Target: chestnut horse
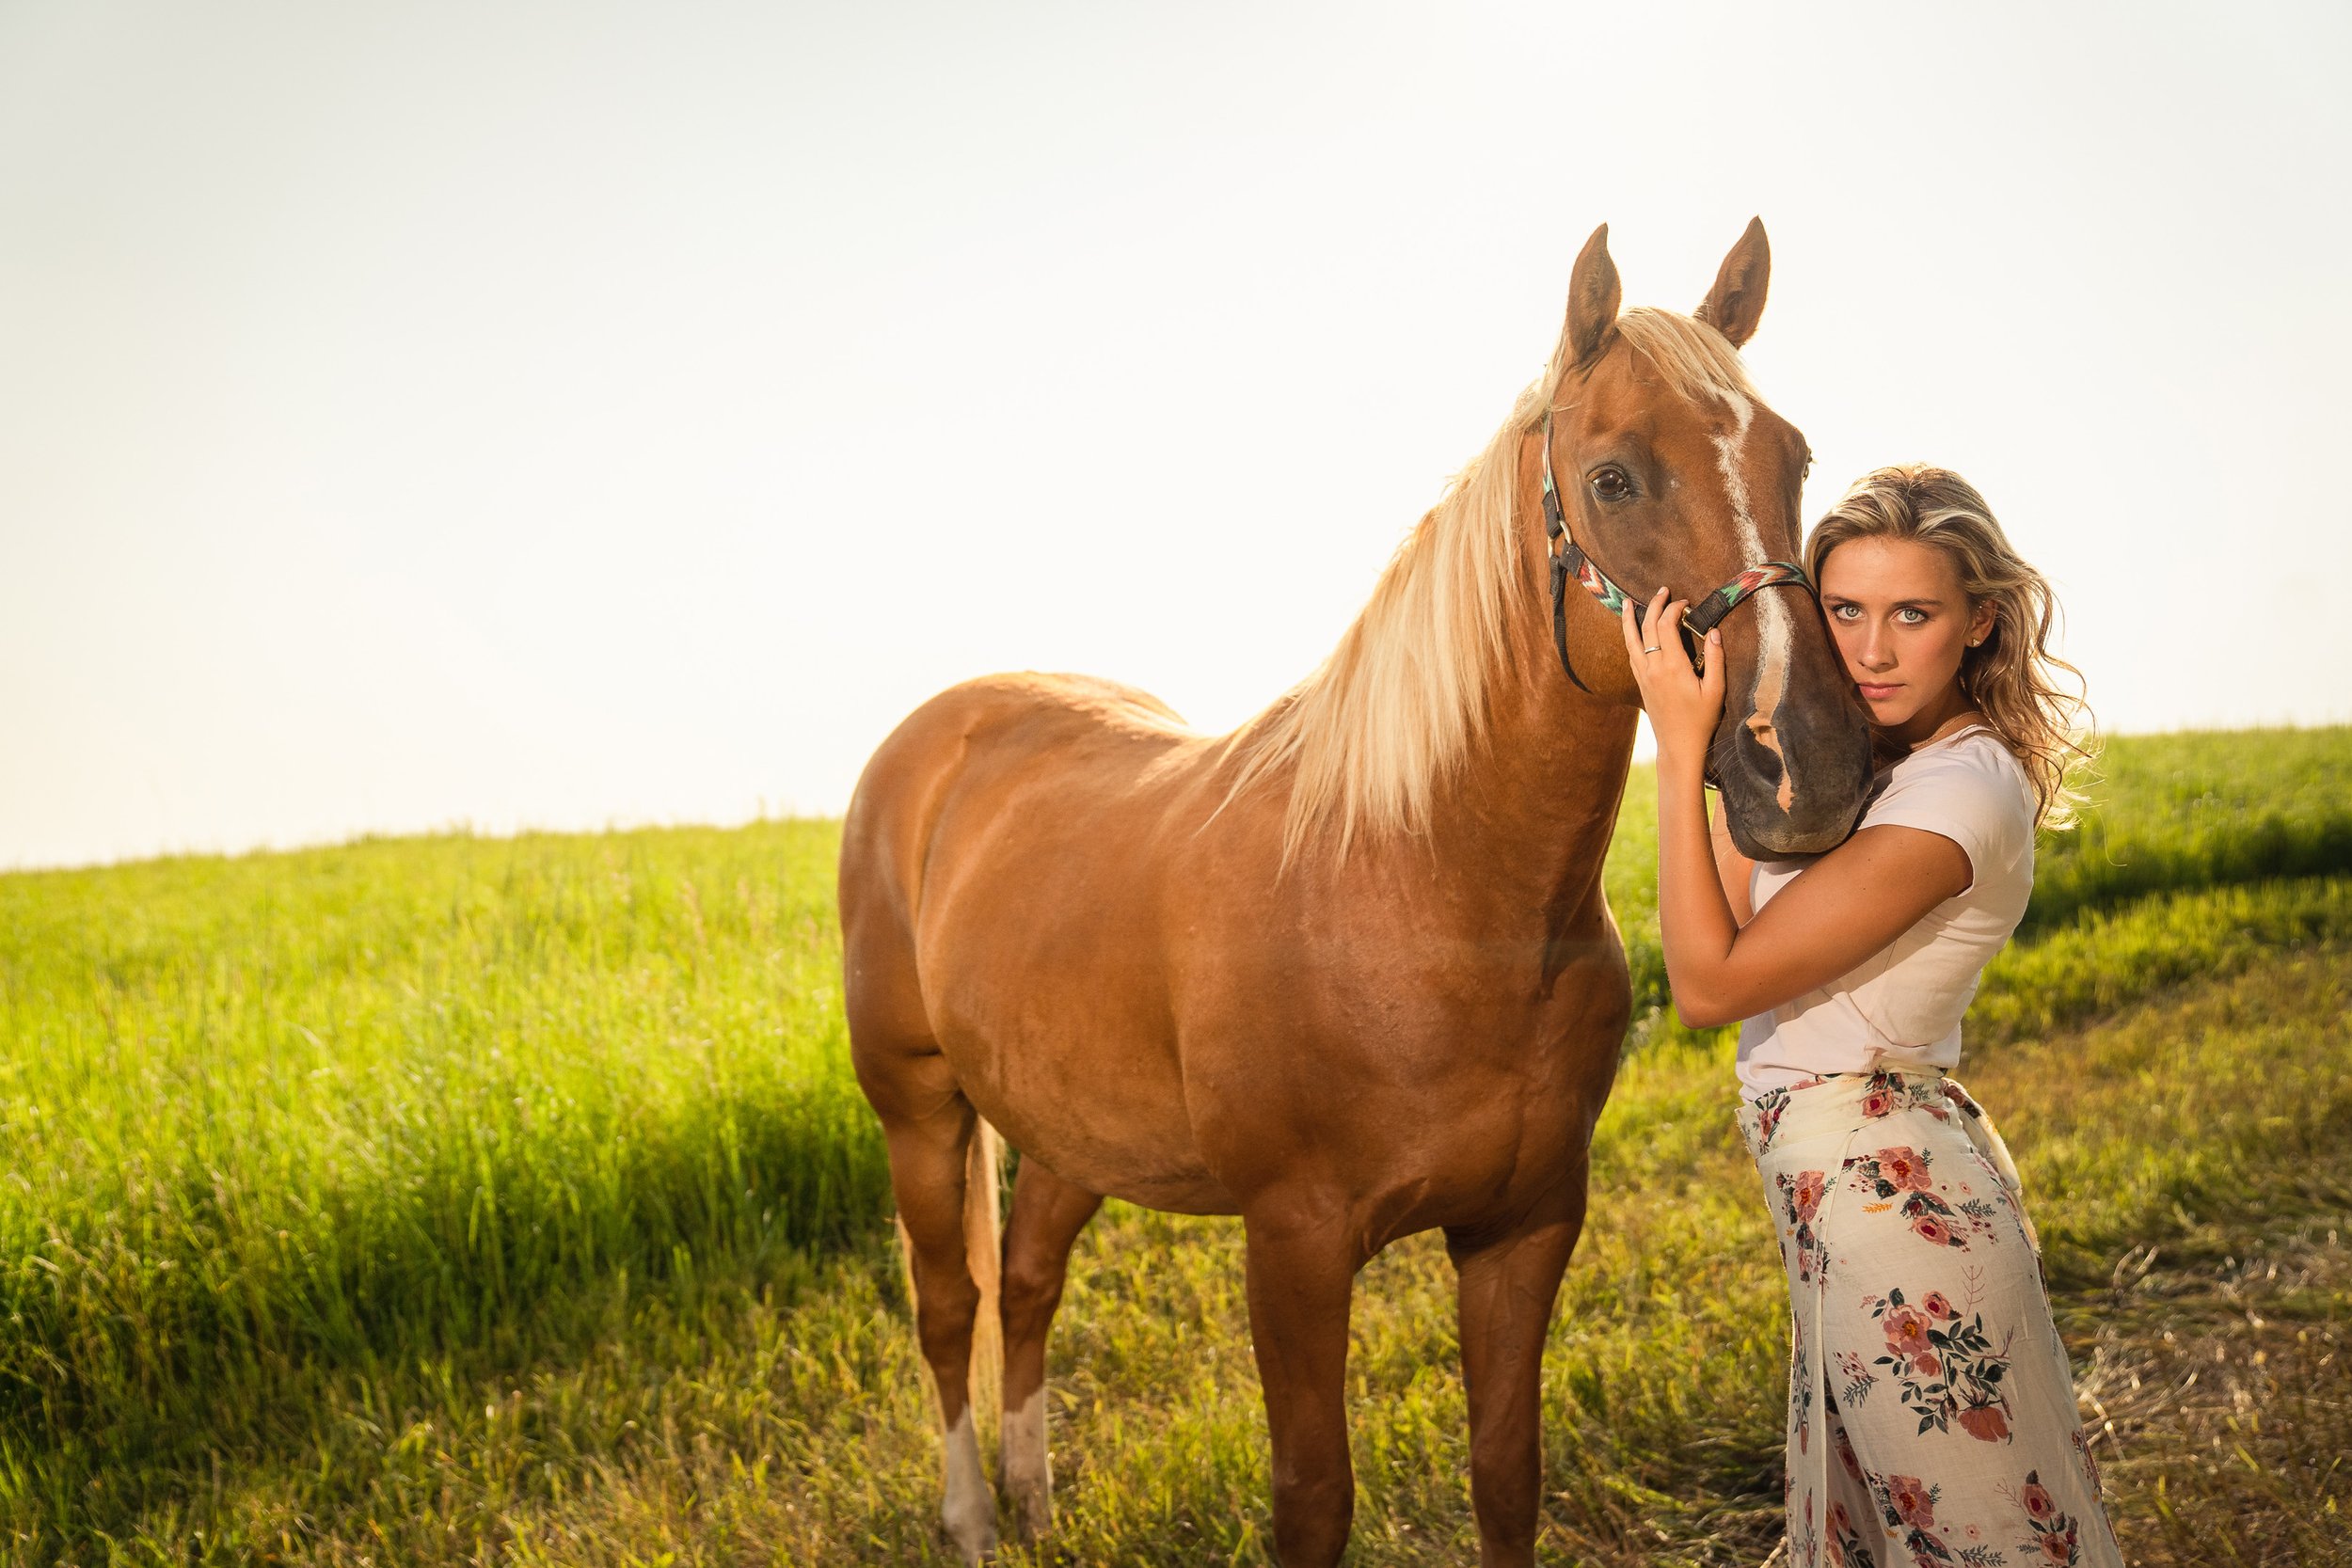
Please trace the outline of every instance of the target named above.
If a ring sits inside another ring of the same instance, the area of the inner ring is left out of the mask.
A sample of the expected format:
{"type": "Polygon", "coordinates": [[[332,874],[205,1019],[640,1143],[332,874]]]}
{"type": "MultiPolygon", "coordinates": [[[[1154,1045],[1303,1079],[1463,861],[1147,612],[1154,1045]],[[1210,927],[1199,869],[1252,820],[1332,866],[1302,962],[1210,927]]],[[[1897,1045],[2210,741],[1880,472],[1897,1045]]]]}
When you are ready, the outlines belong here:
{"type": "MultiPolygon", "coordinates": [[[[972,1407],[975,1327],[997,1275],[1003,1359],[1001,1481],[1025,1534],[1048,1521],[1044,1345],[1073,1242],[1107,1194],[1159,1210],[1243,1216],[1249,1323],[1270,1424],[1275,1548],[1288,1568],[1336,1562],[1355,1501],[1343,1391],[1353,1277],[1391,1239],[1441,1227],[1456,1271],[1474,1510],[1486,1564],[1531,1563],[1540,1488],[1539,1370],[1549,1316],[1584,1214],[1588,1148],[1630,1015],[1629,973],[1599,877],[1636,736],[1637,695],[1613,614],[1571,591],[1556,654],[1541,466],[1548,449],[1571,538],[1635,594],[1663,581],[1693,598],[1769,556],[1796,557],[1805,442],[1756,394],[1736,355],[1760,316],[1770,261],[1761,224],[1750,224],[1696,315],[1625,310],[1603,226],[1575,262],[1564,330],[1546,374],[1399,550],[1358,620],[1319,671],[1229,736],[1201,736],[1146,693],[1093,678],[1027,673],[977,679],[932,698],[888,736],[864,772],[846,818],[839,878],[849,1026],[857,1078],[882,1121],[926,1356],[946,1431],[944,1526],[967,1560],[993,1549],[997,1501],[983,1474],[972,1407]],[[991,1125],[1022,1154],[1000,1257],[991,1125]]],[[[1711,760],[1740,845],[1754,855],[1826,850],[1851,832],[1869,772],[1867,728],[1816,609],[1801,592],[1760,592],[1724,622],[1728,700],[1711,760]]]]}

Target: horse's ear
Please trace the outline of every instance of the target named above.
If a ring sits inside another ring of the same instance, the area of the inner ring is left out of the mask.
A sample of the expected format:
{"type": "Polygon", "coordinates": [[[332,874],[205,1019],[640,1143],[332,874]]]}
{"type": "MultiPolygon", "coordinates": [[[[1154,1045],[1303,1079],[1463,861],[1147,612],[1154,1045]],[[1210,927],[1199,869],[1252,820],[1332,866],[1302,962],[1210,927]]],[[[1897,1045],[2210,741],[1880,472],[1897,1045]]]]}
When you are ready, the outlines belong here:
{"type": "Polygon", "coordinates": [[[1754,218],[1724,261],[1712,289],[1695,312],[1696,318],[1716,327],[1735,347],[1742,345],[1755,334],[1765,305],[1770,267],[1769,243],[1759,217],[1754,218]]]}
{"type": "Polygon", "coordinates": [[[1612,337],[1621,303],[1620,278],[1607,249],[1607,224],[1603,224],[1593,232],[1579,255],[1572,271],[1566,314],[1556,359],[1561,373],[1595,358],[1612,337]]]}

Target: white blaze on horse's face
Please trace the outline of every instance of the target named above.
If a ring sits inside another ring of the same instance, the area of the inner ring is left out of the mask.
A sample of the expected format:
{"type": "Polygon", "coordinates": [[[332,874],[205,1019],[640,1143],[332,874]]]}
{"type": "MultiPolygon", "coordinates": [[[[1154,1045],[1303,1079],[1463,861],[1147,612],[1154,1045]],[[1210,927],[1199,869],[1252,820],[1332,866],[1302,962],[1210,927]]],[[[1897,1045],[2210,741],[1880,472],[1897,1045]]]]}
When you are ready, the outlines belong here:
{"type": "MultiPolygon", "coordinates": [[[[1757,623],[1760,645],[1744,723],[1758,744],[1782,764],[1775,800],[1784,814],[1793,809],[1796,773],[1783,754],[1775,718],[1786,695],[1793,623],[1788,594],[1769,594],[1756,596],[1749,607],[1757,623]]],[[[1727,505],[1744,561],[1756,561],[1794,554],[1784,546],[1768,550],[1758,528],[1746,471],[1756,406],[1744,396],[1733,390],[1723,395],[1730,413],[1730,427],[1713,436],[1727,505]]]]}

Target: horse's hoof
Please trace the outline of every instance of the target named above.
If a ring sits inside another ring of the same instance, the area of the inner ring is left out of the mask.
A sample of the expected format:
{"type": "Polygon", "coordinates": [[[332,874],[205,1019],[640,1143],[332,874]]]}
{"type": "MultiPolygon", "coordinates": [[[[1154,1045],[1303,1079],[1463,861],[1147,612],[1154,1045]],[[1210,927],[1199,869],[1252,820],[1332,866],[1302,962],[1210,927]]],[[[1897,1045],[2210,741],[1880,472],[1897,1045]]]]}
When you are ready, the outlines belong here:
{"type": "Polygon", "coordinates": [[[1009,1499],[1013,1511],[1018,1538],[1025,1544],[1038,1543],[1049,1532],[1051,1524],[1050,1495],[1044,1486],[1025,1487],[1016,1484],[1009,1488],[1009,1499]]]}
{"type": "Polygon", "coordinates": [[[961,1560],[966,1564],[978,1564],[993,1559],[999,1544],[993,1506],[986,1515],[971,1509],[953,1512],[943,1508],[942,1524],[961,1560]]]}

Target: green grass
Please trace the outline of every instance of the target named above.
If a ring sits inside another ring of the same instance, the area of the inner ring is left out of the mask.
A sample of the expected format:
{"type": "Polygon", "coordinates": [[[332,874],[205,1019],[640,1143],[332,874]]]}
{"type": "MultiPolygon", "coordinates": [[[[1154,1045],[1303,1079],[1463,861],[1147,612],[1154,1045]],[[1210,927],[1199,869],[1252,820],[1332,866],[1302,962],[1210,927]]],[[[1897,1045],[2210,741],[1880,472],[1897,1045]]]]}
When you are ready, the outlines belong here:
{"type": "Polygon", "coordinates": [[[2090,789],[2093,804],[2078,830],[2045,835],[2038,848],[2035,893],[2024,927],[2027,936],[2064,923],[2087,910],[2105,909],[2158,893],[2288,879],[2352,876],[2352,726],[2304,730],[2265,730],[2117,738],[2106,748],[2090,789]]]}
{"type": "Polygon", "coordinates": [[[830,890],[834,828],[788,822],[729,833],[364,844],[335,851],[0,878],[0,1131],[11,1155],[0,1212],[0,1507],[64,1513],[78,1480],[266,1436],[307,1405],[333,1368],[380,1374],[386,1358],[514,1359],[551,1340],[545,1304],[591,1281],[665,1282],[716,1258],[762,1268],[792,1250],[866,1236],[888,1212],[878,1130],[846,1072],[830,890]]]}
{"type": "MultiPolygon", "coordinates": [[[[881,1139],[847,1072],[831,891],[834,825],[787,821],[737,830],[363,843],[330,850],[0,878],[0,1560],[29,1561],[931,1561],[936,1451],[890,1246],[881,1139]]],[[[2344,1126],[2352,840],[2326,781],[2352,765],[2352,729],[2119,739],[2086,828],[2045,842],[2031,935],[1996,961],[1973,1013],[1969,1079],[2011,1133],[2041,1214],[2070,1332],[2087,1351],[2148,1278],[2190,1297],[2275,1240],[2308,1279],[2263,1314],[2307,1336],[2273,1346],[2279,1366],[2311,1365],[2286,1433],[2231,1431],[2234,1403],[2200,1428],[2276,1467],[2350,1446],[2340,1247],[2312,1239],[2352,1205],[2344,1126]],[[2115,1269],[2153,1245],[2168,1259],[2126,1290],[2115,1269]]],[[[1561,1561],[1755,1561],[1773,1537],[1783,1310],[1771,1246],[1727,1119],[1727,1035],[1690,1036],[1654,1013],[1623,1071],[1596,1150],[1595,1212],[1548,1358],[1551,1461],[1547,1550],[1561,1561]]],[[[1083,1244],[1053,1354],[1064,1561],[1263,1561],[1265,1455],[1241,1305],[1236,1228],[1112,1207],[1083,1244]]],[[[1416,1563],[1472,1554],[1443,1251],[1425,1238],[1392,1249],[1367,1272],[1357,1317],[1359,1560],[1416,1563]]],[[[2315,1470],[2291,1502],[2195,1464],[2190,1428],[2140,1413],[2164,1466],[2111,1457],[2154,1552],[2182,1504],[2266,1508],[2284,1539],[2345,1484],[2315,1470]]],[[[1662,999],[1649,879],[1653,806],[1639,770],[1607,875],[1646,1004],[1662,999]]]]}

